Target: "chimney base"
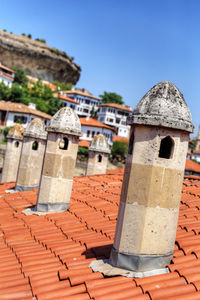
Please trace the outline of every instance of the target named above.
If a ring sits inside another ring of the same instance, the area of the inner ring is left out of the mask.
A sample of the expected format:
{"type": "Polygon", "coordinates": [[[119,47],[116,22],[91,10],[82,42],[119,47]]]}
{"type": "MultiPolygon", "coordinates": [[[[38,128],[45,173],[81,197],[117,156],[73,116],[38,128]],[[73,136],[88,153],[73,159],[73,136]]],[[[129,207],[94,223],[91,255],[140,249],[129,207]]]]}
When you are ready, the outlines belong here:
{"type": "Polygon", "coordinates": [[[111,265],[117,268],[120,268],[128,270],[135,272],[145,272],[157,269],[161,269],[166,267],[170,262],[173,257],[173,253],[172,253],[165,255],[133,255],[125,253],[121,253],[119,252],[113,247],[111,251],[109,262],[111,265]]]}
{"type": "Polygon", "coordinates": [[[39,186],[38,185],[36,186],[28,186],[16,185],[15,190],[16,192],[25,191],[32,191],[30,190],[38,189],[39,186]]]}
{"type": "Polygon", "coordinates": [[[52,212],[52,213],[56,212],[60,212],[67,211],[69,209],[70,203],[38,203],[36,206],[36,211],[41,212],[52,212]]]}
{"type": "Polygon", "coordinates": [[[117,276],[122,276],[130,278],[143,278],[158,275],[170,273],[168,268],[164,268],[156,269],[148,271],[142,272],[136,272],[124,269],[118,268],[119,267],[114,267],[110,264],[108,259],[103,259],[105,260],[96,260],[91,262],[89,266],[90,266],[94,273],[95,272],[99,272],[103,274],[105,275],[103,276],[112,276],[110,277],[117,276]]]}

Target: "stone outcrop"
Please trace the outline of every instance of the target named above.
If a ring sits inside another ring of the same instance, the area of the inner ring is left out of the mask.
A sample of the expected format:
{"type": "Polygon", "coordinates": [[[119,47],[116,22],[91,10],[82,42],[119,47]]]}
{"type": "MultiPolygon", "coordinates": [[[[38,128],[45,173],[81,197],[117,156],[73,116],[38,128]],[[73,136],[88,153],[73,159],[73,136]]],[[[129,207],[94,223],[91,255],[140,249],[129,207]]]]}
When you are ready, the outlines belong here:
{"type": "Polygon", "coordinates": [[[44,43],[38,41],[32,40],[26,37],[7,33],[0,30],[0,62],[10,68],[15,67],[24,69],[28,75],[52,82],[56,80],[66,83],[70,82],[74,84],[79,80],[81,70],[80,66],[73,62],[73,57],[71,57],[64,52],[57,49],[49,46],[44,43]]]}

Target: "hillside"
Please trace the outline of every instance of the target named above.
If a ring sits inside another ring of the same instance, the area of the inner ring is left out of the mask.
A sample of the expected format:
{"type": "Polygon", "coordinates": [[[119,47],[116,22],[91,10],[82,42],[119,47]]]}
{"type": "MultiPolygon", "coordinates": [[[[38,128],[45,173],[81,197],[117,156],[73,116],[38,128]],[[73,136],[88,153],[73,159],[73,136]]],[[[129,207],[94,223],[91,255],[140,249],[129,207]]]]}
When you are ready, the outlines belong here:
{"type": "Polygon", "coordinates": [[[25,70],[28,75],[52,82],[56,80],[66,83],[70,82],[74,84],[79,80],[81,70],[80,66],[73,62],[73,58],[68,55],[64,52],[57,49],[49,46],[44,43],[38,41],[32,40],[26,37],[8,33],[0,30],[0,62],[10,68],[15,67],[20,68],[25,70]]]}

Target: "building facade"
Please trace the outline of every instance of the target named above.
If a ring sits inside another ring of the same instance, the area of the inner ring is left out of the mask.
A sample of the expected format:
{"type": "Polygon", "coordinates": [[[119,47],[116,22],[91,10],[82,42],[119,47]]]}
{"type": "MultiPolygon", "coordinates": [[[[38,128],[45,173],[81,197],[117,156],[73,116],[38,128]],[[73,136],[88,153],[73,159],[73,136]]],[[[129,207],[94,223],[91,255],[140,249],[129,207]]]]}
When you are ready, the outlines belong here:
{"type": "Polygon", "coordinates": [[[63,96],[71,99],[75,101],[74,105],[74,109],[75,111],[80,117],[85,116],[90,116],[90,115],[92,111],[97,112],[99,104],[100,104],[100,98],[96,97],[91,94],[86,90],[84,89],[82,89],[80,90],[61,91],[60,93],[62,97],[63,96]]]}
{"type": "Polygon", "coordinates": [[[15,71],[4,66],[0,64],[0,83],[3,82],[6,86],[11,87],[14,79],[15,73],[15,71]]]}
{"type": "Polygon", "coordinates": [[[93,118],[88,117],[84,118],[80,118],[82,135],[79,140],[83,140],[91,142],[95,136],[99,135],[100,134],[104,135],[107,139],[110,146],[113,144],[113,138],[115,133],[115,129],[114,128],[99,122],[95,119],[93,118]]]}
{"type": "Polygon", "coordinates": [[[30,106],[27,106],[21,103],[16,103],[8,101],[7,102],[3,101],[0,101],[0,126],[7,126],[11,127],[18,123],[21,124],[25,129],[27,125],[27,124],[31,122],[31,120],[37,117],[43,120],[46,126],[47,124],[48,126],[49,121],[51,118],[51,116],[47,114],[37,110],[34,107],[30,102],[30,106]]]}
{"type": "Polygon", "coordinates": [[[113,103],[104,103],[106,104],[102,104],[99,106],[98,115],[98,121],[105,124],[116,128],[116,134],[121,137],[128,138],[129,136],[130,125],[126,125],[126,122],[127,118],[132,111],[131,108],[113,103]]]}

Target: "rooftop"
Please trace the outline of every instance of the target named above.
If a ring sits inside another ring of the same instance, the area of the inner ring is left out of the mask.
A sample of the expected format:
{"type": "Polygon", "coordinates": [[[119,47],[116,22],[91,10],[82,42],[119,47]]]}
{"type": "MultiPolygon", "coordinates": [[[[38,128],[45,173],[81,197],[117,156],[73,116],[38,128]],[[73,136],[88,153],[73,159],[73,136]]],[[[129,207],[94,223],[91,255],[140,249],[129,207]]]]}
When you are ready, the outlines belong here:
{"type": "Polygon", "coordinates": [[[199,233],[200,207],[200,180],[188,176],[183,185],[182,197],[177,232],[173,262],[169,265],[170,273],[139,279],[128,278],[120,276],[112,277],[105,277],[100,273],[94,273],[89,266],[90,262],[97,259],[108,258],[113,241],[114,234],[123,176],[123,169],[111,170],[105,175],[75,177],[72,191],[70,210],[66,212],[41,216],[34,215],[26,216],[21,213],[23,209],[36,203],[37,191],[18,192],[14,194],[6,194],[4,190],[14,187],[14,183],[0,184],[0,259],[1,270],[0,279],[0,299],[21,299],[32,300],[34,295],[39,300],[47,299],[58,300],[64,299],[75,300],[93,299],[98,300],[112,299],[117,300],[121,299],[126,300],[189,300],[200,299],[200,237],[199,233]]]}
{"type": "Polygon", "coordinates": [[[185,169],[189,171],[194,171],[192,172],[200,173],[200,164],[197,163],[189,159],[186,159],[186,164],[185,169]]]}
{"type": "Polygon", "coordinates": [[[112,127],[102,123],[93,118],[89,117],[91,118],[85,117],[80,117],[80,121],[82,126],[85,126],[98,127],[110,129],[110,130],[114,131],[116,130],[112,127]]]}
{"type": "Polygon", "coordinates": [[[0,69],[2,69],[9,72],[13,73],[17,73],[15,71],[5,66],[0,63],[0,69]]]}
{"type": "Polygon", "coordinates": [[[59,95],[59,97],[62,101],[63,100],[76,104],[78,104],[76,101],[68,97],[61,95],[59,95]]]}
{"type": "Polygon", "coordinates": [[[114,103],[103,103],[99,106],[102,107],[110,107],[125,111],[130,112],[132,112],[132,109],[128,107],[114,103]]]}
{"type": "Polygon", "coordinates": [[[32,114],[32,115],[46,119],[51,119],[51,116],[45,113],[31,108],[21,103],[16,103],[8,101],[0,101],[0,111],[6,111],[19,113],[28,114],[32,114]]]}
{"type": "Polygon", "coordinates": [[[65,91],[62,91],[67,94],[71,95],[75,94],[73,95],[79,95],[91,98],[96,100],[100,100],[101,99],[97,97],[92,95],[91,93],[90,95],[90,93],[79,90],[69,90],[65,91]]]}

